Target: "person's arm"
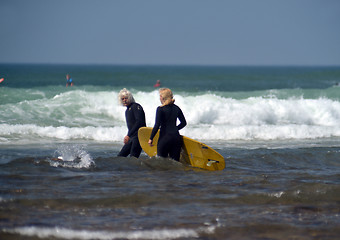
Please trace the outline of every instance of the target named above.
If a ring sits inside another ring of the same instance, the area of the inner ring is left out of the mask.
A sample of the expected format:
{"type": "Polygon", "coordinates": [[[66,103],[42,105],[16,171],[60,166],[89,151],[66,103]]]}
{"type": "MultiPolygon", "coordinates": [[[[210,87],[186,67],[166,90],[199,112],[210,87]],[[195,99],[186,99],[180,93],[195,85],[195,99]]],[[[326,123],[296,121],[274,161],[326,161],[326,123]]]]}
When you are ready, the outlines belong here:
{"type": "Polygon", "coordinates": [[[179,113],[178,118],[180,121],[180,123],[177,127],[178,130],[180,130],[185,127],[187,123],[183,113],[179,107],[179,113]]]}
{"type": "Polygon", "coordinates": [[[160,126],[161,118],[161,109],[162,108],[158,107],[156,113],[156,117],[155,124],[152,130],[150,138],[148,143],[150,144],[148,145],[152,145],[153,139],[157,132],[160,126]]]}

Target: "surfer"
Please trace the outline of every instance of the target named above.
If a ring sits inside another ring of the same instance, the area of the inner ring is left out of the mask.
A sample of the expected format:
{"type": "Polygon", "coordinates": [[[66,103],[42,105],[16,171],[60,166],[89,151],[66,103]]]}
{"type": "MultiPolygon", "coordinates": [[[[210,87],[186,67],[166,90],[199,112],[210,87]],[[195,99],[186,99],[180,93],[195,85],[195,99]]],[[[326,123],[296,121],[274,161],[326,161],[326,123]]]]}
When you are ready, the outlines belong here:
{"type": "Polygon", "coordinates": [[[118,155],[119,156],[127,157],[129,155],[138,158],[142,150],[142,149],[139,143],[138,136],[138,131],[140,127],[144,127],[146,126],[144,110],[140,104],[136,103],[130,91],[124,88],[119,92],[118,96],[120,104],[127,107],[125,113],[126,121],[128,129],[128,132],[123,141],[124,145],[118,155]]]}
{"type": "Polygon", "coordinates": [[[186,120],[181,109],[176,105],[174,103],[173,94],[171,90],[167,88],[160,88],[159,92],[162,105],[157,108],[156,113],[156,117],[155,124],[152,131],[148,144],[152,146],[154,137],[160,127],[160,134],[157,146],[157,155],[161,157],[169,157],[175,160],[179,161],[182,144],[182,140],[178,131],[186,126],[186,120]],[[180,124],[176,126],[177,120],[178,119],[180,120],[180,124]]]}
{"type": "Polygon", "coordinates": [[[71,86],[73,86],[73,81],[69,74],[67,74],[66,77],[66,87],[71,86]]]}
{"type": "Polygon", "coordinates": [[[153,86],[156,88],[160,87],[161,85],[161,84],[160,80],[157,80],[155,85],[153,86]]]}

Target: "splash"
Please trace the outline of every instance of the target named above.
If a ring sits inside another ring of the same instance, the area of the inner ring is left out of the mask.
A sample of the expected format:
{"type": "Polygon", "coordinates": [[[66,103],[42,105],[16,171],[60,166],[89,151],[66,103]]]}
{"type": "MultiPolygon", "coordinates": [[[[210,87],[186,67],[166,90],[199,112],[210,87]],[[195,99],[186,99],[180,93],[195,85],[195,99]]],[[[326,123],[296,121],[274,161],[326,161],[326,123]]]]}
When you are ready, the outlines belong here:
{"type": "Polygon", "coordinates": [[[58,147],[58,148],[55,152],[55,156],[50,162],[51,166],[57,167],[78,168],[80,169],[85,168],[87,169],[95,165],[95,163],[89,153],[87,153],[86,149],[85,151],[83,146],[77,145],[63,145],[58,147]]]}

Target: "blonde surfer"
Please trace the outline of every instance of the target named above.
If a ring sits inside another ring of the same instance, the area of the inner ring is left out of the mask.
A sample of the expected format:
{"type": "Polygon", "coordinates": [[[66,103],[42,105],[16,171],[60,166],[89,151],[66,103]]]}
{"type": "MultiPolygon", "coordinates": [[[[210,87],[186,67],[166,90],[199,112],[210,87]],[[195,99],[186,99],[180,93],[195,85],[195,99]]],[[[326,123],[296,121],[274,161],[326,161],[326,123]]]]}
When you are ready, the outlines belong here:
{"type": "Polygon", "coordinates": [[[167,88],[160,88],[159,92],[162,105],[157,108],[156,113],[156,117],[155,124],[152,131],[148,144],[152,146],[154,137],[160,127],[160,134],[157,146],[157,155],[161,157],[169,157],[175,160],[179,161],[181,148],[182,144],[181,137],[178,131],[186,126],[186,120],[182,111],[178,106],[174,104],[173,94],[171,90],[167,88]],[[176,125],[178,118],[181,124],[176,125]]]}

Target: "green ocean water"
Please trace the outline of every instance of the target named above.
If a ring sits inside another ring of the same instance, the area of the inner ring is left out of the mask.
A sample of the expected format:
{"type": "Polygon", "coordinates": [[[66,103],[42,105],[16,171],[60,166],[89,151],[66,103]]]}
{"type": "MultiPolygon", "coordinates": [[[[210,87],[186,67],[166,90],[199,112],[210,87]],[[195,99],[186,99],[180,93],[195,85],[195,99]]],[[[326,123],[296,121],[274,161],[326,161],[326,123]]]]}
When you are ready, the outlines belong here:
{"type": "Polygon", "coordinates": [[[70,73],[77,85],[82,86],[86,85],[101,86],[133,87],[137,89],[151,87],[158,78],[167,86],[175,90],[190,91],[226,91],[230,92],[239,91],[251,91],[273,89],[290,89],[294,88],[311,89],[323,89],[328,88],[339,82],[340,71],[339,67],[255,67],[240,66],[238,67],[212,66],[163,66],[95,65],[40,65],[0,64],[0,76],[7,80],[1,85],[5,86],[19,88],[30,88],[35,87],[64,85],[65,81],[65,74],[70,73]]]}

